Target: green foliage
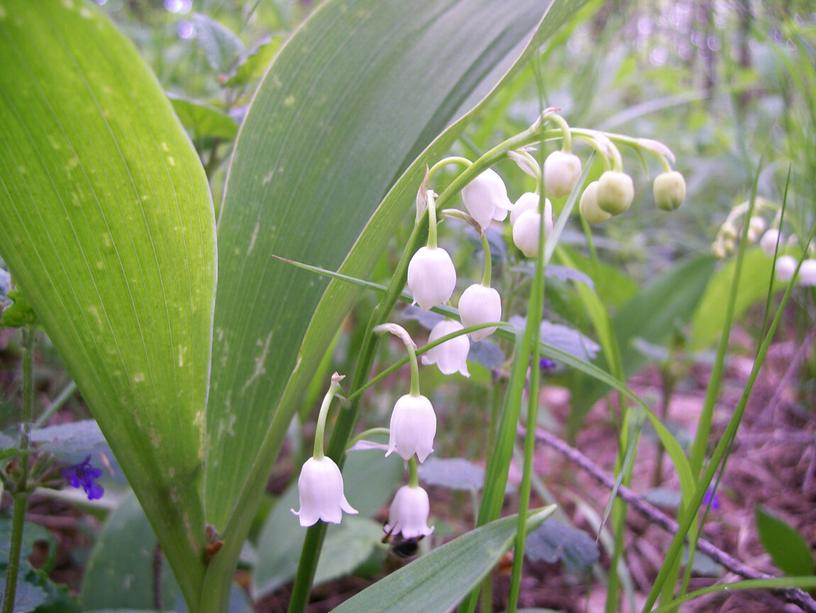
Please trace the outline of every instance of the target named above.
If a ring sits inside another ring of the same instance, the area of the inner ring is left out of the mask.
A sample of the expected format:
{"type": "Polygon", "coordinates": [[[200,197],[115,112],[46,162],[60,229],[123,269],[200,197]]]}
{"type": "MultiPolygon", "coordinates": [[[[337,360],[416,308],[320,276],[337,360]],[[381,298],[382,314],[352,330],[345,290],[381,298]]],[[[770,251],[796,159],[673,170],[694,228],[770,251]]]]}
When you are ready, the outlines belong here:
{"type": "Polygon", "coordinates": [[[135,496],[131,495],[123,500],[118,507],[108,518],[92,550],[84,574],[80,600],[84,610],[109,609],[171,609],[175,601],[177,587],[163,558],[155,535],[135,496]],[[156,585],[157,576],[160,580],[160,585],[156,585]]]}
{"type": "Polygon", "coordinates": [[[234,139],[238,130],[238,126],[234,120],[226,114],[208,105],[195,101],[179,97],[171,96],[170,99],[174,110],[184,126],[188,131],[194,141],[206,138],[230,140],[234,139]]]}
{"type": "MultiPolygon", "coordinates": [[[[726,311],[721,307],[727,302],[736,267],[736,259],[730,259],[713,274],[691,322],[691,337],[689,342],[691,350],[700,350],[705,349],[718,339],[725,323],[726,311]]],[[[769,257],[759,248],[751,248],[746,250],[743,266],[739,281],[739,289],[736,297],[734,317],[739,318],[753,305],[759,303],[767,294],[773,268],[773,259],[769,257]]],[[[781,286],[777,280],[777,288],[781,286]]]]}
{"type": "MultiPolygon", "coordinates": [[[[347,613],[361,611],[374,612],[423,611],[430,613],[443,613],[449,611],[486,575],[512,543],[516,526],[516,516],[510,516],[495,521],[467,533],[459,537],[384,578],[334,609],[338,613],[347,613]]],[[[527,523],[529,531],[536,530],[555,510],[555,506],[532,512],[527,523]]]]}
{"type": "Polygon", "coordinates": [[[816,573],[816,565],[808,543],[798,531],[785,521],[775,516],[763,507],[759,506],[755,510],[756,519],[759,536],[764,548],[770,555],[775,565],[787,575],[798,576],[812,575],[816,573]]]}
{"type": "Polygon", "coordinates": [[[187,597],[195,604],[194,587],[203,575],[204,513],[199,495],[205,400],[209,367],[212,309],[215,279],[213,211],[203,170],[164,94],[131,45],[90,3],[49,0],[41,3],[6,2],[3,9],[15,17],[0,20],[0,54],[10,59],[0,77],[0,120],[6,133],[0,145],[0,171],[4,188],[0,193],[0,251],[75,380],[116,454],[161,539],[187,597]]]}
{"type": "Polygon", "coordinates": [[[22,291],[18,290],[9,290],[8,296],[13,302],[3,310],[0,316],[0,326],[5,327],[13,327],[17,328],[34,324],[38,321],[31,305],[22,291]]]}

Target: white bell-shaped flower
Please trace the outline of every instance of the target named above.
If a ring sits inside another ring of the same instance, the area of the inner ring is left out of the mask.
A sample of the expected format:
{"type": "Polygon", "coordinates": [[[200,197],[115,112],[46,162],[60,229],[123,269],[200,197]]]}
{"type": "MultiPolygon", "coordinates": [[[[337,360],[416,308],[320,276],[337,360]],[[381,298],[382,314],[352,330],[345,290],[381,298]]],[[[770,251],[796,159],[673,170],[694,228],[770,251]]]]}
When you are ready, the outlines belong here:
{"type": "Polygon", "coordinates": [[[436,416],[431,403],[424,395],[404,395],[396,402],[390,419],[389,440],[386,457],[395,452],[407,462],[415,453],[420,462],[424,461],[433,450],[433,443],[436,430],[436,416]]]}
{"type": "Polygon", "coordinates": [[[403,538],[409,539],[420,538],[430,535],[434,530],[427,525],[430,509],[428,493],[421,487],[406,485],[399,488],[393,500],[389,510],[389,519],[384,528],[388,534],[393,535],[401,534],[403,538]]]}
{"type": "Polygon", "coordinates": [[[792,256],[786,255],[780,257],[776,260],[775,271],[777,279],[783,282],[787,282],[791,280],[796,270],[797,262],[792,256]]]}
{"type": "Polygon", "coordinates": [[[779,229],[771,228],[764,233],[760,240],[760,246],[764,253],[772,258],[776,249],[777,242],[779,242],[780,246],[784,248],[784,238],[780,236],[779,229]]]}
{"type": "MultiPolygon", "coordinates": [[[[435,347],[422,355],[422,364],[427,365],[436,364],[443,374],[448,375],[458,372],[466,377],[470,376],[467,366],[467,361],[470,345],[467,335],[461,335],[445,342],[435,347]]],[[[459,322],[450,320],[442,320],[432,328],[429,338],[429,343],[464,328],[459,322]]]]}
{"type": "MultiPolygon", "coordinates": [[[[510,212],[510,221],[513,225],[520,215],[526,211],[530,210],[534,211],[538,211],[539,199],[538,193],[524,192],[517,200],[510,212]]],[[[545,199],[545,211],[549,210],[551,216],[552,204],[549,199],[545,199]]]]}
{"type": "Polygon", "coordinates": [[[439,247],[422,247],[414,254],[409,263],[407,274],[407,283],[415,302],[419,304],[422,308],[427,309],[444,304],[450,299],[456,284],[456,271],[452,260],[447,251],[439,247]]]}
{"type": "Polygon", "coordinates": [[[486,169],[461,190],[464,205],[471,217],[484,229],[495,219],[501,221],[506,217],[510,204],[505,184],[499,175],[493,169],[486,169]]]}
{"type": "Polygon", "coordinates": [[[598,181],[592,181],[585,189],[580,199],[579,208],[581,214],[590,224],[597,224],[605,222],[613,216],[599,208],[597,201],[597,197],[598,181]]]}
{"type": "Polygon", "coordinates": [[[298,487],[300,503],[300,511],[291,511],[299,517],[300,525],[304,527],[312,526],[319,520],[329,523],[340,524],[343,511],[349,514],[357,514],[356,510],[351,506],[344,495],[342,474],[333,460],[325,456],[320,458],[313,457],[304,462],[298,481],[298,487]]]}
{"type": "Polygon", "coordinates": [[[801,264],[799,272],[799,282],[801,286],[816,286],[816,259],[806,259],[801,264]]]}
{"type": "Polygon", "coordinates": [[[554,151],[544,160],[544,184],[547,194],[556,198],[560,198],[569,195],[577,182],[581,174],[581,163],[580,158],[573,154],[560,151],[554,151]]]}
{"type": "Polygon", "coordinates": [[[767,225],[766,221],[762,217],[754,216],[749,221],[749,225],[747,237],[750,242],[754,242],[757,241],[766,229],[767,225]]]}
{"type": "MultiPolygon", "coordinates": [[[[499,321],[502,313],[501,297],[496,289],[479,284],[473,284],[464,291],[459,300],[458,308],[463,326],[468,327],[480,324],[499,321]]],[[[475,341],[483,339],[491,335],[496,330],[494,326],[470,333],[470,337],[475,341]]]]}
{"type": "MultiPolygon", "coordinates": [[[[513,224],[512,233],[514,243],[525,256],[530,257],[535,257],[538,251],[539,245],[539,229],[541,221],[541,217],[537,210],[531,209],[521,213],[513,224]]],[[[545,238],[551,235],[554,226],[552,212],[552,207],[549,200],[545,200],[544,211],[544,217],[545,221],[544,234],[545,238]]]]}

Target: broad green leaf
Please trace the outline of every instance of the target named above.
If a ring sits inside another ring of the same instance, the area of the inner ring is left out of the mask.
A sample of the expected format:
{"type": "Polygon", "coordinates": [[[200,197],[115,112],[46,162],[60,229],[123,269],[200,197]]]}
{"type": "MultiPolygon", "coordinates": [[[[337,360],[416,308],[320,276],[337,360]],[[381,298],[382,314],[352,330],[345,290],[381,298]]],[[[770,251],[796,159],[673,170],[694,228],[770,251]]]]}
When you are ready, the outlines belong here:
{"type": "Polygon", "coordinates": [[[203,103],[179,97],[170,96],[170,100],[176,113],[193,140],[197,141],[204,138],[214,138],[228,140],[234,139],[238,130],[238,124],[228,115],[214,108],[203,103]]]}
{"type": "MultiPolygon", "coordinates": [[[[500,519],[468,532],[384,578],[334,609],[334,613],[347,613],[364,611],[368,613],[387,612],[404,612],[443,613],[451,610],[493,567],[513,542],[517,521],[516,515],[500,519]]],[[[531,532],[540,526],[556,509],[554,505],[541,510],[531,512],[527,525],[531,532]]]]}
{"type": "MultiPolygon", "coordinates": [[[[729,261],[713,274],[694,314],[691,324],[690,349],[696,351],[705,349],[720,337],[726,315],[724,306],[728,301],[736,266],[736,258],[729,261]]],[[[759,248],[748,248],[745,253],[741,277],[735,305],[734,315],[735,319],[741,317],[749,307],[766,298],[773,266],[773,259],[769,257],[759,248]]]]}
{"type": "Polygon", "coordinates": [[[314,585],[318,585],[349,574],[366,561],[381,544],[383,536],[383,529],[382,525],[370,519],[358,517],[345,518],[337,530],[331,531],[327,535],[315,576],[314,585]]]}
{"type": "MultiPolygon", "coordinates": [[[[298,557],[307,531],[300,527],[297,519],[290,511],[299,507],[297,487],[294,482],[280,498],[266,520],[258,540],[258,559],[254,569],[252,594],[256,598],[263,597],[292,579],[297,568],[298,557]]],[[[402,481],[404,469],[402,460],[395,456],[384,458],[382,451],[356,451],[351,454],[343,469],[345,491],[348,499],[362,517],[373,515],[387,503],[402,481]]],[[[333,526],[329,531],[330,536],[335,531],[333,526]]],[[[382,530],[380,526],[379,533],[382,538],[382,530]]]]}
{"type": "Polygon", "coordinates": [[[134,49],[93,4],[71,0],[7,0],[0,18],[0,123],[4,128],[0,147],[0,251],[85,398],[155,528],[187,596],[192,598],[203,573],[204,524],[200,488],[215,276],[213,210],[203,169],[165,95],[134,49]]]}
{"type": "Polygon", "coordinates": [[[757,529],[764,548],[770,555],[775,565],[786,574],[797,576],[810,575],[816,573],[816,564],[808,543],[798,531],[783,520],[775,516],[762,507],[756,507],[756,514],[757,529]]]}
{"type": "Polygon", "coordinates": [[[170,609],[175,601],[176,585],[161,555],[155,535],[137,499],[132,495],[125,498],[117,509],[108,518],[93,548],[84,573],[80,601],[84,610],[101,609],[153,609],[157,607],[156,594],[160,595],[160,608],[170,609]],[[160,573],[160,586],[156,585],[156,556],[162,565],[160,573]]]}
{"type": "Polygon", "coordinates": [[[222,530],[231,516],[235,531],[247,523],[255,504],[246,503],[259,492],[317,364],[359,293],[355,288],[325,281],[270,257],[278,255],[336,270],[345,259],[345,270],[363,277],[388,245],[395,226],[412,218],[416,192],[426,164],[444,155],[468,118],[464,113],[485,97],[522,53],[536,31],[538,44],[570,16],[572,4],[558,1],[539,28],[546,6],[539,0],[523,0],[509,4],[493,0],[421,1],[417,2],[358,0],[324,3],[280,51],[260,87],[238,137],[219,225],[219,283],[216,312],[213,380],[208,409],[209,450],[205,488],[208,521],[222,530]],[[458,120],[428,151],[416,158],[438,133],[458,120]]]}

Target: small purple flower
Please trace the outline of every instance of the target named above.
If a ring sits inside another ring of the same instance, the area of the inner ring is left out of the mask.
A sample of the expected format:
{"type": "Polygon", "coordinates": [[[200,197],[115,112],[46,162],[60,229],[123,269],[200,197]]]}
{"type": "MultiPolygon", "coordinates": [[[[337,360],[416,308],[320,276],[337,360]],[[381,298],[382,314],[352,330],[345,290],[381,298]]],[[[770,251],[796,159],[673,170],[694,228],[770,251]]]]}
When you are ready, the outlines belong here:
{"type": "Polygon", "coordinates": [[[548,358],[540,358],[539,364],[540,370],[546,373],[551,373],[556,369],[557,365],[555,361],[548,358]]]}
{"type": "Polygon", "coordinates": [[[63,476],[73,488],[82,488],[86,493],[88,500],[95,500],[101,498],[104,493],[104,488],[95,481],[102,476],[102,470],[91,465],[91,456],[89,455],[80,463],[64,468],[62,472],[63,476]]]}
{"type": "Polygon", "coordinates": [[[719,498],[713,490],[709,488],[705,493],[703,501],[703,505],[710,505],[711,509],[715,511],[719,509],[720,505],[719,498]]]}

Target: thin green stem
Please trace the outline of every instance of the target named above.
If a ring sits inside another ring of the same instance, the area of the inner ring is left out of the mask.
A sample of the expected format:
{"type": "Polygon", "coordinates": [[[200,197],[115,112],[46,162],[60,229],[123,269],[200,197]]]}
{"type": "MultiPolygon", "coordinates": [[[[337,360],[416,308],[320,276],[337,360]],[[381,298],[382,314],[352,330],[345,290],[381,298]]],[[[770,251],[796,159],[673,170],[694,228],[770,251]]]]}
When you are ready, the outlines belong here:
{"type": "Polygon", "coordinates": [[[544,299],[545,259],[545,224],[543,223],[545,200],[543,196],[544,186],[539,181],[539,213],[542,220],[538,227],[539,235],[533,283],[528,305],[526,337],[528,347],[532,346],[529,388],[522,479],[519,489],[518,521],[516,534],[510,591],[508,599],[508,613],[516,613],[521,586],[531,489],[531,477],[533,469],[533,460],[535,449],[535,433],[538,417],[540,374],[539,362],[540,358],[540,331],[544,299]]]}
{"type": "Polygon", "coordinates": [[[545,119],[554,123],[560,128],[563,138],[562,147],[562,151],[566,153],[571,153],[572,149],[572,137],[569,125],[563,117],[554,113],[552,114],[548,114],[545,119]]]}
{"type": "Polygon", "coordinates": [[[490,287],[492,282],[492,260],[491,251],[488,239],[485,232],[482,232],[481,239],[483,250],[483,259],[484,257],[482,280],[482,285],[486,287],[490,287]]]}
{"type": "Polygon", "coordinates": [[[678,521],[679,527],[664,558],[663,564],[654,582],[643,608],[644,613],[650,611],[668,576],[679,557],[684,540],[697,516],[696,510],[701,505],[707,489],[735,436],[762,365],[765,359],[772,340],[775,335],[793,288],[795,275],[787,287],[767,333],[762,341],[740,398],[723,434],[718,441],[710,461],[707,465],[688,505],[687,510],[678,521]]]}
{"type": "MultiPolygon", "coordinates": [[[[511,326],[506,322],[500,321],[473,325],[447,334],[414,350],[415,355],[419,356],[444,343],[457,337],[469,334],[482,329],[493,327],[502,328],[511,326]]],[[[347,400],[352,400],[357,398],[366,390],[380,382],[388,376],[396,371],[410,361],[410,356],[405,356],[385,369],[353,391],[347,396],[347,400]]]]}
{"type": "Polygon", "coordinates": [[[451,164],[457,164],[466,168],[472,165],[472,161],[466,158],[459,156],[450,156],[442,159],[435,163],[429,170],[426,176],[426,181],[430,182],[433,175],[444,167],[451,164]]]}
{"type": "Polygon", "coordinates": [[[51,403],[35,421],[33,427],[38,428],[44,426],[53,415],[60,410],[71,397],[76,393],[77,389],[76,383],[72,381],[63,389],[51,403]]]}
{"type": "Polygon", "coordinates": [[[381,427],[375,427],[366,430],[358,434],[349,441],[346,452],[347,451],[354,447],[358,443],[368,437],[378,435],[383,435],[388,436],[390,432],[389,428],[381,427]]]}
{"type": "Polygon", "coordinates": [[[330,386],[322,401],[318,416],[315,434],[313,453],[313,457],[321,460],[324,456],[324,433],[326,420],[331,403],[337,393],[340,389],[340,381],[344,378],[336,372],[332,377],[330,386]]]}
{"type": "Polygon", "coordinates": [[[409,469],[408,485],[411,487],[419,487],[418,464],[415,456],[412,456],[408,461],[408,471],[409,469]]]}
{"type": "Polygon", "coordinates": [[[410,366],[410,395],[416,397],[420,395],[419,373],[418,362],[415,348],[412,346],[405,346],[408,354],[410,366]]]}
{"type": "Polygon", "coordinates": [[[437,227],[436,204],[434,197],[430,194],[428,194],[428,215],[429,223],[427,247],[433,249],[437,248],[437,227]]]}
{"type": "Polygon", "coordinates": [[[29,492],[29,466],[30,426],[33,416],[34,397],[33,392],[33,357],[35,333],[32,327],[24,327],[22,331],[23,342],[22,365],[22,381],[23,385],[20,444],[20,477],[15,486],[9,551],[3,607],[3,613],[13,613],[16,597],[16,589],[19,573],[25,515],[29,492]]]}

